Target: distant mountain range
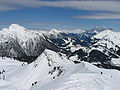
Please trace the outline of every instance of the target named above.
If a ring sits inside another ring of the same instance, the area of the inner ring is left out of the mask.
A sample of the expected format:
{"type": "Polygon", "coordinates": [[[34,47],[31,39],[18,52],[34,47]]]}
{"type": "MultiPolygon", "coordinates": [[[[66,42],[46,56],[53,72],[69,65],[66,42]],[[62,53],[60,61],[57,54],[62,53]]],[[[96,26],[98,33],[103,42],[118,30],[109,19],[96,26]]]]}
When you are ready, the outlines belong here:
{"type": "Polygon", "coordinates": [[[76,63],[80,63],[82,61],[86,61],[94,64],[100,67],[108,68],[112,68],[119,69],[120,71],[119,64],[120,63],[115,63],[119,61],[120,53],[120,43],[119,45],[120,39],[120,33],[118,32],[114,32],[111,28],[101,27],[96,27],[88,31],[89,30],[81,30],[79,29],[71,31],[65,30],[61,30],[61,31],[54,29],[49,30],[51,31],[35,31],[29,30],[25,28],[22,26],[16,24],[12,24],[9,28],[5,28],[0,31],[0,56],[3,57],[9,57],[17,59],[21,61],[25,61],[30,63],[34,61],[45,49],[49,49],[54,51],[57,52],[64,54],[70,59],[76,63]],[[73,60],[73,58],[77,58],[77,60],[73,60]]]}

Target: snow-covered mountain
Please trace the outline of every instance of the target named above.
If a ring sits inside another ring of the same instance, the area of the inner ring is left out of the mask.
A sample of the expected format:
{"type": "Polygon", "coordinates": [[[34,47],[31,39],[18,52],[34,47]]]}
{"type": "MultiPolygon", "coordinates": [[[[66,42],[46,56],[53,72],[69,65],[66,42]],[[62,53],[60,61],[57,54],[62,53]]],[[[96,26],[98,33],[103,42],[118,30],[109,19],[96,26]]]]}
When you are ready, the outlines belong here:
{"type": "Polygon", "coordinates": [[[10,56],[12,55],[14,57],[18,57],[25,56],[25,54],[30,55],[31,51],[30,53],[30,50],[33,50],[35,47],[35,42],[36,44],[38,40],[43,39],[42,34],[43,33],[39,33],[34,31],[30,31],[21,26],[20,26],[16,24],[12,24],[9,28],[4,28],[4,29],[0,31],[0,39],[1,43],[0,41],[1,48],[0,50],[2,55],[5,56],[10,56]],[[4,51],[6,51],[6,55],[4,55],[4,51]],[[29,46],[30,44],[30,42],[32,46],[31,47],[29,46]],[[15,48],[15,47],[19,49],[17,50],[15,48]],[[29,49],[29,52],[27,52],[28,50],[29,49]],[[21,50],[20,52],[17,51],[21,50]],[[21,53],[20,54],[20,55],[17,54],[21,53]],[[32,47],[34,48],[31,48],[32,47]]]}
{"type": "Polygon", "coordinates": [[[1,73],[3,70],[6,71],[0,74],[0,90],[28,90],[33,87],[33,86],[39,82],[43,82],[46,83],[52,81],[60,76],[65,72],[66,68],[68,69],[68,66],[74,65],[74,63],[66,58],[65,56],[61,56],[55,52],[50,50],[45,50],[35,61],[30,64],[28,64],[24,62],[20,62],[13,59],[7,58],[0,58],[1,68],[0,66],[1,73]]]}
{"type": "MultiPolygon", "coordinates": [[[[25,28],[21,26],[16,24],[12,24],[9,28],[5,28],[0,31],[0,56],[5,57],[3,56],[12,57],[18,58],[16,59],[23,58],[20,60],[22,60],[26,61],[28,57],[28,59],[34,58],[33,59],[39,56],[44,50],[46,48],[57,50],[57,46],[56,48],[53,44],[49,43],[45,38],[43,34],[44,33],[40,31],[36,31],[28,30],[25,28]],[[55,47],[53,48],[52,48],[53,46],[55,47]]],[[[32,59],[30,62],[33,61],[32,59]]]]}
{"type": "Polygon", "coordinates": [[[75,57],[76,54],[76,58],[80,59],[79,62],[82,61],[87,61],[96,65],[100,67],[108,68],[112,68],[120,70],[120,44],[119,45],[120,37],[119,38],[120,34],[119,32],[117,32],[109,30],[105,30],[101,32],[96,35],[95,35],[91,38],[93,43],[87,47],[85,47],[82,49],[80,49],[72,53],[70,57],[71,58],[75,57]]]}
{"type": "Polygon", "coordinates": [[[30,62],[34,60],[33,59],[37,58],[44,50],[46,48],[56,51],[61,51],[65,53],[70,52],[69,48],[74,47],[72,48],[77,47],[81,45],[78,45],[80,40],[78,39],[79,37],[82,38],[82,36],[80,36],[85,34],[76,34],[72,35],[72,32],[70,35],[62,32],[55,29],[53,29],[47,32],[48,31],[37,31],[29,30],[25,28],[22,26],[15,24],[13,24],[7,28],[3,28],[0,32],[0,56],[5,57],[3,56],[18,58],[16,59],[22,58],[19,60],[28,61],[27,59],[31,59],[30,62]],[[59,48],[64,48],[65,50],[62,49],[62,50],[59,48]]]}
{"type": "Polygon", "coordinates": [[[88,32],[93,32],[97,34],[105,30],[109,30],[114,31],[112,30],[114,29],[103,26],[102,27],[96,26],[97,27],[90,29],[92,30],[88,30],[88,32]]]}
{"type": "Polygon", "coordinates": [[[0,30],[0,90],[118,90],[120,89],[119,85],[120,77],[120,63],[120,32],[116,32],[111,29],[112,28],[100,27],[96,27],[90,30],[83,30],[79,29],[71,31],[65,30],[60,30],[52,29],[49,31],[37,31],[29,30],[25,28],[22,26],[15,24],[13,24],[7,28],[0,30]]]}
{"type": "Polygon", "coordinates": [[[46,49],[35,61],[30,64],[28,64],[24,62],[20,62],[13,59],[7,58],[0,58],[1,67],[0,68],[0,73],[1,71],[0,78],[0,90],[80,90],[78,89],[85,90],[119,90],[120,72],[116,70],[112,70],[102,69],[92,65],[90,63],[84,62],[83,62],[79,64],[75,64],[71,61],[67,59],[64,55],[60,55],[53,51],[46,49]]]}
{"type": "MultiPolygon", "coordinates": [[[[105,56],[101,59],[105,59],[107,60],[115,57],[119,57],[120,54],[118,53],[120,52],[119,47],[119,34],[118,32],[114,32],[110,30],[104,30],[108,28],[102,27],[96,27],[88,31],[86,30],[81,30],[79,29],[71,31],[64,30],[60,31],[61,30],[52,29],[49,31],[37,31],[29,30],[25,28],[22,26],[16,24],[12,24],[9,28],[5,28],[0,31],[0,56],[5,57],[3,56],[11,57],[23,61],[31,62],[35,60],[46,48],[52,50],[56,52],[60,52],[65,54],[69,57],[68,58],[76,57],[75,56],[81,61],[83,60],[91,62],[91,59],[93,59],[93,61],[97,61],[90,57],[95,55],[93,54],[97,52],[100,53],[102,52],[103,53],[102,56],[105,56]],[[112,47],[114,52],[112,52],[111,53],[112,47]],[[98,50],[98,51],[93,50],[96,49],[98,50]],[[87,60],[86,58],[87,56],[87,60]],[[90,60],[88,60],[89,58],[90,60]],[[100,47],[97,47],[98,46],[100,47]],[[96,47],[98,48],[95,48],[96,47]]],[[[98,58],[97,60],[99,61],[98,58]]]]}
{"type": "Polygon", "coordinates": [[[120,32],[115,32],[110,30],[106,30],[94,36],[93,39],[99,39],[99,41],[92,46],[97,48],[95,49],[97,49],[109,56],[112,61],[114,59],[117,58],[119,62],[120,54],[120,42],[119,44],[120,40],[120,32]]]}

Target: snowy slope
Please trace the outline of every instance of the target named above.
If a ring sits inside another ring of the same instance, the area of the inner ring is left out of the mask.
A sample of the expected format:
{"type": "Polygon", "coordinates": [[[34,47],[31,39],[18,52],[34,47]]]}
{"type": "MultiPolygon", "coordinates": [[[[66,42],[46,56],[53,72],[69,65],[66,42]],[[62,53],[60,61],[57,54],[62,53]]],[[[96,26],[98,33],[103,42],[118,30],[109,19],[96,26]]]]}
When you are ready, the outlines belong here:
{"type": "Polygon", "coordinates": [[[30,90],[118,90],[120,89],[119,84],[119,79],[120,81],[119,75],[120,77],[120,72],[115,70],[110,70],[100,69],[88,63],[84,62],[80,63],[82,64],[73,65],[71,69],[68,65],[67,69],[69,69],[64,73],[65,74],[56,79],[51,82],[48,82],[46,85],[46,81],[44,85],[44,82],[40,82],[36,85],[30,90]],[[102,71],[102,76],[101,74],[102,71]]]}
{"type": "Polygon", "coordinates": [[[118,90],[120,89],[119,84],[120,78],[120,72],[116,70],[102,69],[101,67],[101,69],[86,62],[83,62],[79,64],[75,64],[71,61],[67,59],[65,55],[62,55],[56,53],[56,52],[46,49],[33,63],[29,64],[22,62],[17,61],[13,59],[7,58],[0,58],[0,69],[1,73],[4,69],[6,71],[1,74],[0,75],[0,90],[118,90]],[[101,76],[101,72],[103,73],[101,76]]]}
{"type": "Polygon", "coordinates": [[[110,30],[106,30],[102,32],[101,32],[98,34],[92,37],[94,39],[99,39],[99,41],[98,42],[93,45],[95,46],[99,46],[96,48],[102,51],[106,50],[106,49],[112,52],[116,53],[120,48],[119,49],[120,45],[120,32],[115,32],[110,30]]]}
{"type": "Polygon", "coordinates": [[[102,39],[106,40],[107,40],[107,41],[119,46],[120,44],[120,32],[115,32],[110,30],[106,30],[94,36],[92,37],[94,38],[101,39],[104,40],[102,39]]]}
{"type": "Polygon", "coordinates": [[[2,59],[1,57],[0,62],[0,71],[5,70],[5,73],[1,74],[0,77],[1,75],[0,84],[0,90],[28,90],[32,87],[32,83],[43,81],[49,81],[53,80],[53,76],[55,78],[60,76],[61,74],[64,70],[64,68],[62,68],[68,64],[72,65],[73,63],[72,61],[68,61],[68,60],[65,56],[61,57],[56,53],[50,50],[45,50],[37,59],[37,60],[30,64],[27,64],[23,62],[19,62],[15,60],[15,61],[12,59],[6,58],[2,59]],[[5,77],[5,79],[2,78],[5,77]]]}
{"type": "Polygon", "coordinates": [[[14,90],[18,87],[14,84],[16,84],[15,81],[17,82],[18,78],[17,79],[18,76],[17,75],[22,71],[22,67],[21,67],[23,63],[18,61],[13,60],[15,59],[5,58],[0,58],[0,72],[1,72],[4,70],[6,71],[2,74],[2,72],[0,75],[0,90],[14,90]]]}

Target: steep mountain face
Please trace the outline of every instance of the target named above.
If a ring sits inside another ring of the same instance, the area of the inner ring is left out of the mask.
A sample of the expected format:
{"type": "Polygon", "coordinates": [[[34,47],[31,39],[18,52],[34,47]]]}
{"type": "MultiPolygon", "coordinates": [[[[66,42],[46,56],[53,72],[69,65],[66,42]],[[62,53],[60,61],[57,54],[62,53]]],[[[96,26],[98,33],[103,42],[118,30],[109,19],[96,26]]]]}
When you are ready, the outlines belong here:
{"type": "Polygon", "coordinates": [[[28,30],[25,28],[21,26],[14,24],[13,24],[8,28],[4,28],[4,29],[0,31],[0,56],[4,57],[5,56],[10,57],[14,57],[21,60],[26,61],[29,59],[31,59],[30,62],[32,61],[40,55],[44,50],[46,48],[52,49],[56,51],[58,50],[56,46],[51,43],[48,42],[44,37],[43,33],[38,31],[32,31],[28,30]]]}

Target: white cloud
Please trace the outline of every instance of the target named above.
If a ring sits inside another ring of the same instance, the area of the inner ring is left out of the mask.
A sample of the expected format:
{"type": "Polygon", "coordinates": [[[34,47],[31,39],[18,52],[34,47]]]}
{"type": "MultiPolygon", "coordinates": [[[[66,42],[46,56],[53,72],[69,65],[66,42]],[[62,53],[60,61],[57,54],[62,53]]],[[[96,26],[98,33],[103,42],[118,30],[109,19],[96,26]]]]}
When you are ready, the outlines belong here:
{"type": "Polygon", "coordinates": [[[24,7],[53,7],[68,8],[72,8],[82,10],[87,10],[102,11],[107,11],[120,12],[120,2],[118,1],[102,1],[104,0],[100,1],[101,0],[97,1],[91,1],[87,0],[81,1],[74,1],[76,0],[71,1],[67,0],[69,1],[47,1],[41,0],[43,1],[39,0],[0,0],[0,6],[2,5],[2,7],[0,7],[0,11],[1,10],[8,10],[6,9],[7,7],[9,11],[9,8],[18,9],[21,7],[21,8],[24,7]]]}
{"type": "Polygon", "coordinates": [[[67,8],[75,9],[80,10],[96,11],[101,12],[99,11],[104,12],[112,12],[110,13],[96,13],[92,15],[84,16],[78,16],[75,18],[86,19],[120,19],[120,14],[117,13],[120,13],[120,1],[118,0],[105,0],[107,1],[101,0],[76,0],[78,1],[74,0],[65,0],[67,1],[62,0],[54,1],[38,0],[0,0],[0,11],[10,10],[14,10],[21,9],[27,7],[39,8],[42,7],[52,7],[67,8]],[[114,14],[111,14],[112,13],[114,14]]]}
{"type": "Polygon", "coordinates": [[[109,13],[95,13],[90,15],[78,16],[77,16],[73,18],[80,19],[120,19],[120,13],[115,14],[109,13]]]}
{"type": "Polygon", "coordinates": [[[37,3],[39,7],[40,4],[40,6],[44,6],[45,7],[46,6],[51,7],[55,7],[68,8],[72,8],[82,10],[86,10],[101,11],[109,11],[118,12],[119,11],[120,13],[120,2],[118,1],[53,1],[55,2],[50,1],[44,2],[46,1],[40,1],[40,3],[37,3]]]}

